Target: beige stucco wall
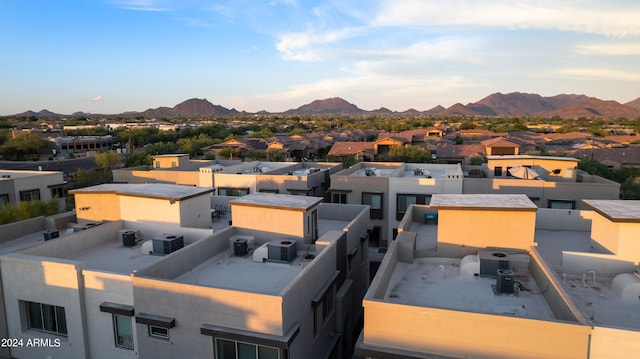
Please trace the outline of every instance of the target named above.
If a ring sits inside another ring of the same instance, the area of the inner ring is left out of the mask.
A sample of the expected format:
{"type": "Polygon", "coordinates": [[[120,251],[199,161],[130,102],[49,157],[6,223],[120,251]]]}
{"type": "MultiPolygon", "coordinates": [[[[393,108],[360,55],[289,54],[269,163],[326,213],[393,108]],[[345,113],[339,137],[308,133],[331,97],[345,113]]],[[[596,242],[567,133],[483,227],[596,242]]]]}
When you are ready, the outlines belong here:
{"type": "Polygon", "coordinates": [[[189,155],[173,156],[169,156],[165,155],[163,156],[157,156],[153,157],[153,168],[167,168],[178,167],[183,166],[189,163],[189,155]]]}
{"type": "Polygon", "coordinates": [[[640,238],[640,224],[627,222],[613,222],[601,215],[596,213],[593,220],[591,234],[593,240],[606,249],[610,251],[620,259],[632,261],[637,264],[640,262],[640,241],[637,240],[640,238]]]}
{"type": "Polygon", "coordinates": [[[8,337],[13,338],[22,338],[25,342],[29,339],[60,339],[60,346],[56,348],[48,347],[30,347],[24,346],[12,349],[11,357],[20,358],[45,358],[49,356],[56,358],[82,358],[87,356],[86,349],[86,335],[83,325],[83,320],[81,312],[78,308],[82,308],[84,304],[80,291],[80,276],[81,264],[69,261],[48,262],[37,257],[33,257],[16,254],[10,254],[0,258],[0,271],[3,284],[8,327],[8,337]],[[64,307],[65,311],[68,336],[65,337],[27,329],[25,321],[26,315],[20,305],[20,301],[28,301],[64,307]]]}
{"type": "Polygon", "coordinates": [[[305,212],[301,211],[274,208],[266,209],[262,207],[258,207],[239,205],[232,205],[232,222],[234,226],[238,227],[270,232],[297,237],[305,237],[306,233],[305,229],[306,223],[305,216],[305,212]]]}
{"type": "Polygon", "coordinates": [[[184,185],[199,186],[200,184],[200,176],[199,172],[193,171],[182,171],[157,169],[153,170],[133,170],[121,169],[113,171],[114,177],[114,182],[131,183],[163,183],[184,185]]]}
{"type": "Polygon", "coordinates": [[[438,242],[457,245],[461,245],[485,248],[486,247],[497,247],[514,248],[527,250],[534,245],[535,219],[536,212],[532,211],[516,211],[506,210],[502,211],[482,210],[465,210],[439,209],[438,214],[438,242]]]}
{"type": "Polygon", "coordinates": [[[168,223],[179,224],[181,218],[180,214],[181,204],[179,200],[172,203],[167,199],[159,199],[125,196],[120,196],[120,202],[121,219],[130,221],[168,223]]]}
{"type": "Polygon", "coordinates": [[[589,359],[629,358],[640,353],[640,332],[613,328],[594,327],[592,331],[590,351],[589,359]]]}
{"type": "Polygon", "coordinates": [[[365,300],[364,343],[379,346],[409,351],[478,358],[586,358],[588,354],[589,327],[585,326],[502,316],[481,314],[386,303],[378,301],[365,300]]]}
{"type": "Polygon", "coordinates": [[[98,222],[104,220],[112,221],[121,219],[121,211],[120,202],[117,195],[108,193],[101,194],[87,193],[77,193],[74,195],[76,210],[76,215],[79,222],[84,221],[94,221],[98,222]]]}

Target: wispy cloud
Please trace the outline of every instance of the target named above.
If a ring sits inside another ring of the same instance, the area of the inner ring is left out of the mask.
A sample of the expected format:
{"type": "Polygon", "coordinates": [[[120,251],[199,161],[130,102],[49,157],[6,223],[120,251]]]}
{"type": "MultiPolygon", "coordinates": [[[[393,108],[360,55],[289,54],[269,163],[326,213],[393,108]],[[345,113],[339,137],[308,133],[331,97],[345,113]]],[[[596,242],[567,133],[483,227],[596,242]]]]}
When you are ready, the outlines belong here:
{"type": "Polygon", "coordinates": [[[640,81],[640,73],[636,72],[632,72],[609,69],[597,68],[567,68],[565,69],[560,69],[555,72],[560,75],[588,79],[599,79],[634,82],[640,81]]]}
{"type": "Polygon", "coordinates": [[[283,58],[287,60],[306,61],[317,61],[322,59],[322,45],[330,44],[354,36],[359,31],[354,28],[346,28],[337,30],[310,30],[303,32],[292,32],[279,35],[276,47],[278,51],[282,54],[283,58]]]}
{"type": "Polygon", "coordinates": [[[497,0],[489,2],[481,0],[382,0],[372,23],[376,26],[445,27],[449,26],[468,27],[523,29],[548,29],[621,36],[640,34],[640,24],[637,20],[640,16],[640,3],[633,0],[614,0],[606,2],[591,0],[497,0]]]}
{"type": "Polygon", "coordinates": [[[598,44],[576,45],[575,48],[578,53],[588,55],[597,55],[620,56],[627,56],[640,55],[640,43],[607,43],[605,44],[598,44]]]}
{"type": "Polygon", "coordinates": [[[92,98],[91,97],[91,102],[98,102],[102,101],[103,97],[102,95],[98,95],[96,96],[92,98]]]}
{"type": "Polygon", "coordinates": [[[111,0],[110,2],[119,7],[123,9],[130,10],[140,11],[159,12],[168,11],[172,8],[170,7],[167,1],[159,0],[111,0]]]}

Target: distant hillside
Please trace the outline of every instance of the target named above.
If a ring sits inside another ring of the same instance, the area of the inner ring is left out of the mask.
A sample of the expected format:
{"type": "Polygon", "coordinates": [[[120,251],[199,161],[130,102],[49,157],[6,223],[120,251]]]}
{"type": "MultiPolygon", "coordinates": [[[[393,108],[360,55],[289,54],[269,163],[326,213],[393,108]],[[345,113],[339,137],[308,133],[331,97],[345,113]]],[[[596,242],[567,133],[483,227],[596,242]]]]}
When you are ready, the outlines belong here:
{"type": "Polygon", "coordinates": [[[474,103],[463,105],[459,103],[438,112],[430,110],[430,114],[445,116],[532,116],[549,117],[558,116],[564,118],[594,117],[611,118],[625,117],[630,118],[640,117],[640,109],[632,106],[635,105],[640,107],[640,98],[626,106],[615,101],[606,101],[583,95],[563,94],[550,97],[545,97],[535,94],[529,94],[516,92],[507,94],[496,93],[488,96],[474,103]]]}
{"type": "MultiPolygon", "coordinates": [[[[487,117],[498,116],[511,116],[526,117],[530,116],[572,118],[586,117],[611,118],[640,118],[640,98],[624,104],[614,101],[598,99],[584,95],[568,94],[561,94],[547,98],[537,94],[514,92],[505,94],[499,93],[492,94],[478,101],[465,105],[457,103],[447,108],[439,105],[426,111],[419,111],[412,108],[402,112],[393,111],[385,107],[370,111],[366,111],[341,98],[337,97],[314,101],[283,113],[288,115],[359,114],[388,115],[400,114],[405,115],[454,116],[483,116],[487,117]]],[[[160,107],[142,112],[128,111],[115,116],[127,117],[142,116],[149,118],[174,118],[179,117],[192,118],[196,117],[205,118],[242,115],[248,113],[213,104],[205,99],[193,98],[180,103],[172,107],[160,107]]],[[[46,110],[38,112],[28,111],[13,116],[60,117],[65,116],[46,110]]],[[[82,112],[75,112],[73,116],[89,115],[82,112]]],[[[268,111],[260,111],[255,114],[270,115],[268,111]]],[[[91,116],[104,116],[96,113],[91,116]]]]}
{"type": "Polygon", "coordinates": [[[199,99],[193,98],[180,103],[172,108],[162,107],[146,110],[140,114],[146,117],[210,117],[236,115],[240,113],[234,109],[230,110],[222,106],[213,104],[205,99],[199,99]]]}
{"type": "Polygon", "coordinates": [[[63,116],[63,115],[55,113],[45,109],[42,110],[38,112],[35,112],[31,110],[21,113],[20,113],[13,116],[22,117],[29,117],[33,116],[48,117],[54,117],[63,116]]]}
{"type": "Polygon", "coordinates": [[[640,111],[640,97],[634,100],[624,104],[626,106],[631,107],[635,109],[640,111]]]}
{"type": "Polygon", "coordinates": [[[300,115],[305,114],[358,114],[367,112],[354,105],[338,97],[321,100],[316,100],[308,104],[301,106],[296,109],[291,109],[285,112],[285,114],[296,114],[300,115]]]}

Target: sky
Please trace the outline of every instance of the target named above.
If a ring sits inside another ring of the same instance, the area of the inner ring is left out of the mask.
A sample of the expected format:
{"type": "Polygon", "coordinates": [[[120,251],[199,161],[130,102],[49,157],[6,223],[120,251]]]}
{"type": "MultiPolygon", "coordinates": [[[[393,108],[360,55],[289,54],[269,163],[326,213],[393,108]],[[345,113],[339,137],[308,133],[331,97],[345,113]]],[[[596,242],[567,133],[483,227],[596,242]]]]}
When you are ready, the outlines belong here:
{"type": "Polygon", "coordinates": [[[523,92],[551,96],[563,93],[580,94],[626,103],[640,96],[640,0],[332,0],[326,1],[282,0],[0,0],[0,116],[45,109],[62,114],[77,112],[112,114],[174,105],[191,98],[204,98],[217,105],[252,112],[262,111],[281,112],[321,99],[340,97],[368,111],[384,107],[396,111],[430,109],[437,105],[475,102],[493,93],[523,92]]]}

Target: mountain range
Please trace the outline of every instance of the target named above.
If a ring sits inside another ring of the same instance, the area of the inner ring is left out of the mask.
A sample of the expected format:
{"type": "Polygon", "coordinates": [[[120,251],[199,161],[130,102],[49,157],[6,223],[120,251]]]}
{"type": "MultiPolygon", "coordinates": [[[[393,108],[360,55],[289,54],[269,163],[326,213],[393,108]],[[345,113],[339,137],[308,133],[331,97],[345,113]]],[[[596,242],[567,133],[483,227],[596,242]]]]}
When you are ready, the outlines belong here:
{"type": "MultiPolygon", "coordinates": [[[[609,100],[603,100],[585,95],[563,94],[550,97],[546,97],[536,94],[514,92],[509,94],[494,93],[476,102],[465,104],[457,103],[447,108],[439,105],[427,111],[421,111],[410,109],[403,112],[395,112],[383,107],[370,111],[364,110],[355,105],[341,98],[337,97],[315,101],[281,113],[286,115],[367,114],[391,115],[393,114],[447,116],[542,117],[578,118],[582,117],[613,118],[640,118],[640,98],[624,104],[609,100]]],[[[213,104],[206,99],[198,99],[194,98],[185,101],[173,107],[161,107],[140,112],[126,112],[118,116],[142,116],[151,118],[165,117],[169,118],[182,117],[209,117],[246,115],[250,113],[213,104]]],[[[14,116],[63,116],[46,110],[38,112],[28,111],[14,116]]],[[[264,111],[256,113],[266,115],[271,113],[264,111]]],[[[87,115],[79,112],[72,116],[87,115]]]]}

